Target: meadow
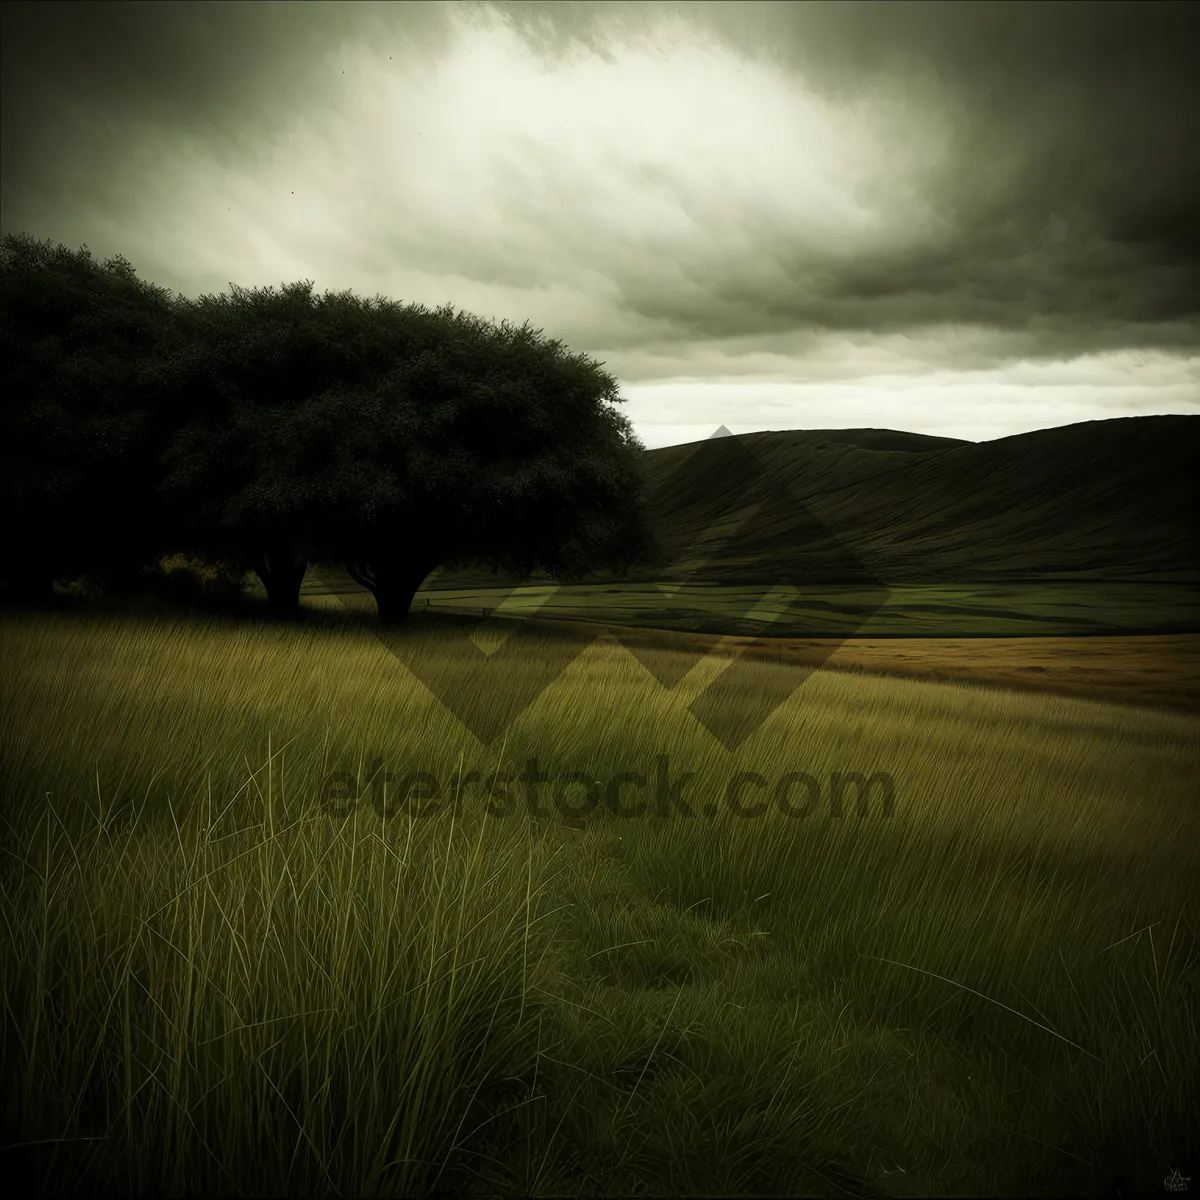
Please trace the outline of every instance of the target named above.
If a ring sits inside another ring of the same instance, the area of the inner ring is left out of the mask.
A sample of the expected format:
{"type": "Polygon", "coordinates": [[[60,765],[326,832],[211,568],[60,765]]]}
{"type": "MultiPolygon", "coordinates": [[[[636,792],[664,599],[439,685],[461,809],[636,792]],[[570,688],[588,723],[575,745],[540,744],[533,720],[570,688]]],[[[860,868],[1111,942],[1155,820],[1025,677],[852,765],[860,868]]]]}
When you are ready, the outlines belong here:
{"type": "MultiPolygon", "coordinates": [[[[429,606],[440,612],[598,621],[689,632],[778,637],[1010,637],[1031,636],[1162,635],[1200,632],[1200,586],[1194,581],[1041,580],[1018,583],[896,584],[886,587],[811,585],[804,588],[748,586],[711,581],[569,584],[537,583],[514,587],[444,586],[434,576],[418,594],[415,607],[429,606]]],[[[301,592],[306,598],[337,597],[343,602],[357,594],[368,601],[370,597],[337,572],[313,573],[301,592]]]]}
{"type": "Polygon", "coordinates": [[[664,648],[652,664],[607,637],[566,645],[571,631],[511,630],[482,655],[454,617],[420,614],[386,638],[349,612],[278,622],[165,613],[72,612],[3,617],[0,794],[2,824],[4,1171],[55,1191],[323,1195],[1051,1195],[1143,1190],[1188,1167],[1200,1064],[1197,950],[1200,716],[1160,708],[825,670],[796,677],[789,662],[748,662],[722,693],[729,722],[745,711],[745,734],[732,750],[696,716],[729,660],[664,648]],[[890,780],[890,791],[836,793],[838,776],[890,780]],[[533,765],[544,780],[535,814],[528,784],[502,780],[533,765]],[[617,807],[639,794],[652,802],[637,816],[617,807]],[[673,779],[690,811],[664,801],[673,779]],[[783,782],[804,775],[813,787],[785,793],[783,782]]]}

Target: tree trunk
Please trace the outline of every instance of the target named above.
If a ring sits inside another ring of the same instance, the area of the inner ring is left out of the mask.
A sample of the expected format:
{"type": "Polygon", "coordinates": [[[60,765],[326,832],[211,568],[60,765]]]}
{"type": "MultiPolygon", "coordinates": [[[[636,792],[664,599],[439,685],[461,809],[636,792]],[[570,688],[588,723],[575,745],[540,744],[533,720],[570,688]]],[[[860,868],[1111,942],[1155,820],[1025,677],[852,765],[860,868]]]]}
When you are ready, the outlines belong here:
{"type": "Polygon", "coordinates": [[[382,624],[398,624],[404,621],[411,610],[412,601],[422,580],[418,580],[407,586],[393,584],[377,591],[375,595],[379,619],[382,624]]]}
{"type": "Polygon", "coordinates": [[[427,555],[417,555],[407,560],[388,560],[369,562],[348,559],[345,563],[347,571],[356,582],[370,590],[375,598],[380,622],[386,624],[401,624],[409,614],[416,591],[439,563],[427,555]]]}
{"type": "Polygon", "coordinates": [[[270,608],[274,611],[293,612],[299,608],[300,590],[308,568],[308,560],[289,551],[276,549],[262,553],[254,569],[266,589],[270,608]]]}

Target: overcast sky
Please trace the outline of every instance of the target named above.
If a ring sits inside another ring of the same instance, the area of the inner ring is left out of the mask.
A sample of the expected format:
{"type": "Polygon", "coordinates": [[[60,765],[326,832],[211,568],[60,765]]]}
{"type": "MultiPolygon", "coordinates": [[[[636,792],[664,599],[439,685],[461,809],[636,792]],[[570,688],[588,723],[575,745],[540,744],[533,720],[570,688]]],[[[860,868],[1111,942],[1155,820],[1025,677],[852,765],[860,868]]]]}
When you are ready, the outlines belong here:
{"type": "Polygon", "coordinates": [[[753,4],[559,3],[107,3],[3,5],[2,229],[127,257],[142,277],[190,296],[311,278],[317,292],[346,289],[532,324],[602,362],[618,380],[638,436],[651,448],[705,438],[715,430],[884,427],[981,440],[1089,419],[1200,409],[1200,8],[1186,3],[753,4]]]}

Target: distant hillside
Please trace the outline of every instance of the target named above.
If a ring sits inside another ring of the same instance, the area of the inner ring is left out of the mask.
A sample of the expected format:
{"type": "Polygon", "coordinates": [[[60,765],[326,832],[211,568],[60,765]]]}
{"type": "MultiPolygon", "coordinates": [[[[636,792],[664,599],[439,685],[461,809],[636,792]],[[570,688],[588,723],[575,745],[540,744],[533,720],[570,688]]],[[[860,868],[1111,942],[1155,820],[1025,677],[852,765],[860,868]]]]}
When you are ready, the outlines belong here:
{"type": "MultiPolygon", "coordinates": [[[[872,578],[886,583],[1021,580],[1041,578],[1144,579],[1200,578],[1196,488],[1200,458],[1200,416],[1151,416],[1088,422],[978,443],[885,430],[811,430],[753,433],[646,451],[652,523],[665,549],[664,567],[634,578],[689,578],[728,582],[850,582],[872,578]]],[[[435,586],[504,583],[486,571],[440,573],[435,586]]]]}
{"type": "Polygon", "coordinates": [[[1142,578],[1200,572],[1195,501],[1200,442],[1200,417],[1164,416],[1090,422],[982,443],[961,443],[921,453],[879,448],[888,435],[862,437],[856,430],[842,437],[804,431],[754,434],[646,452],[654,489],[651,513],[656,530],[684,570],[727,581],[853,579],[862,570],[883,581],[993,580],[1042,577],[1142,578]],[[749,518],[735,531],[728,519],[736,514],[749,518]]]}

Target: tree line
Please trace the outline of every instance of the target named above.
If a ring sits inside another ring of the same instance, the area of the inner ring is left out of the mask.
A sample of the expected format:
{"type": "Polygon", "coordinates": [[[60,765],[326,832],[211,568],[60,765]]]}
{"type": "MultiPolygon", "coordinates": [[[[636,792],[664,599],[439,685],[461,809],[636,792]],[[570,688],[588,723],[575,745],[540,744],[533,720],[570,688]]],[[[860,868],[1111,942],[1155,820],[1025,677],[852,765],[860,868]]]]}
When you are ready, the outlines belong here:
{"type": "Polygon", "coordinates": [[[22,602],[49,598],[55,585],[88,574],[115,581],[175,553],[256,572],[274,610],[295,609],[308,566],[343,566],[374,595],[381,620],[403,620],[420,585],[436,567],[485,562],[497,571],[571,578],[606,569],[620,573],[654,560],[656,545],[645,518],[641,444],[614,405],[620,398],[616,381],[595,362],[532,330],[456,312],[339,292],[315,297],[311,281],[188,299],[142,280],[121,255],[100,264],[90,254],[13,233],[0,238],[0,480],[10,531],[0,573],[4,596],[22,602]]]}

